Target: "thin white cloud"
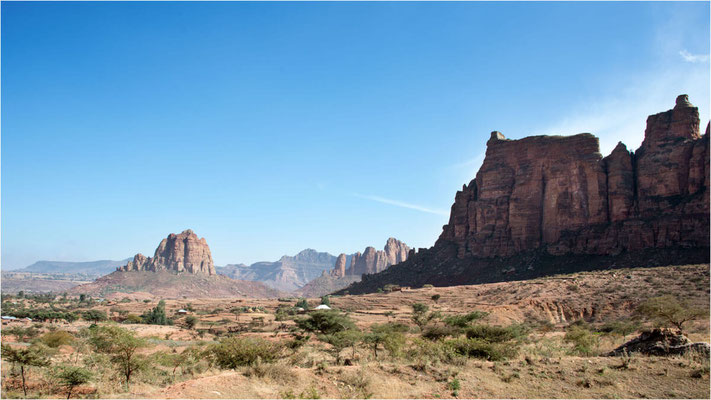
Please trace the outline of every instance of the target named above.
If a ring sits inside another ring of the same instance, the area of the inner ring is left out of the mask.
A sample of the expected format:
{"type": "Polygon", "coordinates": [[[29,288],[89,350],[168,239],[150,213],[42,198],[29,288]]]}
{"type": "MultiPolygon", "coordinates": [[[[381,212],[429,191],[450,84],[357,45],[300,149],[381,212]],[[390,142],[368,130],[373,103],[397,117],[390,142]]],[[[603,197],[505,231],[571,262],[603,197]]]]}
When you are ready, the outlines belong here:
{"type": "Polygon", "coordinates": [[[421,206],[400,201],[396,200],[389,199],[378,196],[372,195],[364,195],[356,193],[355,196],[360,198],[369,200],[381,203],[395,206],[403,208],[411,209],[427,213],[446,216],[449,215],[449,211],[434,209],[421,206]]]}
{"type": "Polygon", "coordinates": [[[703,63],[708,62],[710,58],[708,54],[705,55],[701,54],[693,54],[684,49],[679,52],[679,53],[684,60],[684,61],[692,63],[703,63]]]}
{"type": "Polygon", "coordinates": [[[530,134],[539,135],[570,135],[589,131],[600,139],[600,149],[603,156],[608,155],[620,140],[631,150],[635,150],[641,145],[644,135],[647,116],[674,108],[676,96],[682,94],[688,94],[691,102],[699,108],[702,134],[709,117],[709,81],[708,70],[704,65],[691,65],[683,70],[667,69],[648,71],[628,80],[626,86],[618,88],[586,103],[573,106],[574,110],[566,117],[536,129],[530,134]]]}

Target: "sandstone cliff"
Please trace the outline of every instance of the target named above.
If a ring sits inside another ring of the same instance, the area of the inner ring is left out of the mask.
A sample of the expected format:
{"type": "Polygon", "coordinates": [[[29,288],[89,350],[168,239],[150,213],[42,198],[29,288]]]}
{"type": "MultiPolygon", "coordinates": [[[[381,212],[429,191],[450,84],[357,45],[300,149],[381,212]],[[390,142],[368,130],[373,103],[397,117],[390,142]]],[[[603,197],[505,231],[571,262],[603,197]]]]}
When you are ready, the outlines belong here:
{"type": "Polygon", "coordinates": [[[691,104],[686,95],[680,95],[673,109],[648,117],[643,144],[636,152],[630,152],[621,142],[607,158],[600,155],[598,139],[589,133],[567,136],[536,136],[510,141],[498,132],[493,132],[487,143],[486,157],[474,180],[457,192],[448,223],[432,249],[421,249],[407,260],[348,288],[350,293],[371,291],[388,283],[414,285],[429,283],[441,285],[485,282],[516,279],[587,269],[659,265],[684,262],[709,262],[709,126],[701,136],[698,109],[691,104]]]}
{"type": "Polygon", "coordinates": [[[204,238],[199,238],[192,230],[188,229],[179,234],[172,233],[165,239],[163,239],[156,250],[153,258],[146,257],[140,253],[134,256],[133,260],[128,262],[125,266],[118,268],[119,271],[158,271],[165,270],[195,274],[215,275],[216,273],[209,246],[204,238]]]}
{"type": "Polygon", "coordinates": [[[449,223],[445,226],[438,242],[449,241],[457,244],[459,257],[474,256],[485,257],[510,256],[524,251],[542,248],[554,256],[572,253],[604,255],[655,247],[660,248],[676,246],[709,246],[708,156],[709,135],[700,136],[698,109],[690,104],[686,95],[681,95],[674,109],[648,117],[644,142],[636,153],[630,153],[621,142],[608,157],[602,158],[597,138],[588,133],[565,137],[538,136],[509,141],[495,131],[487,143],[486,158],[475,179],[456,194],[449,223]]]}

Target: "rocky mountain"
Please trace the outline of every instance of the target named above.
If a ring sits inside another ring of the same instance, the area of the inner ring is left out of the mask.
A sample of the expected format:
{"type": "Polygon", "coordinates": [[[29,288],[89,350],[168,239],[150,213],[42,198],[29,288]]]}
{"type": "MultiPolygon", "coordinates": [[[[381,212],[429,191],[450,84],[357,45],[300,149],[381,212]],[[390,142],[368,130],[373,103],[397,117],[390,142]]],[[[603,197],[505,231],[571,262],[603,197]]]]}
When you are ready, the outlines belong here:
{"type": "Polygon", "coordinates": [[[49,274],[57,273],[66,274],[84,274],[90,276],[101,276],[109,273],[121,265],[125,265],[131,258],[121,260],[103,260],[83,262],[47,261],[39,261],[26,267],[12,271],[15,272],[38,273],[49,274]]]}
{"type": "Polygon", "coordinates": [[[486,157],[474,180],[457,192],[448,223],[433,248],[420,250],[408,260],[351,286],[350,293],[373,291],[385,284],[420,285],[427,283],[443,285],[511,280],[562,272],[599,268],[709,262],[709,126],[701,137],[698,109],[689,102],[687,95],[680,95],[673,109],[648,117],[643,145],[632,153],[621,142],[607,158],[600,155],[598,138],[587,133],[570,136],[536,136],[510,141],[498,132],[493,132],[487,144],[486,157]]]}
{"type": "Polygon", "coordinates": [[[196,297],[277,297],[279,292],[260,283],[233,279],[225,276],[217,276],[209,247],[204,238],[199,238],[193,231],[188,229],[179,234],[171,234],[161,241],[152,258],[138,254],[129,262],[112,273],[89,283],[72,288],[70,293],[79,294],[83,293],[98,296],[125,296],[131,294],[137,294],[167,298],[196,297]]]}
{"type": "Polygon", "coordinates": [[[215,275],[216,273],[210,250],[204,238],[199,238],[192,230],[188,229],[179,234],[172,233],[165,239],[163,239],[156,250],[153,258],[147,257],[139,253],[134,256],[133,260],[128,262],[126,265],[119,268],[120,271],[152,271],[169,270],[179,272],[185,272],[193,274],[200,274],[215,275]]]}
{"type": "Polygon", "coordinates": [[[276,262],[258,262],[248,266],[244,264],[231,264],[217,268],[217,273],[236,279],[258,281],[276,289],[284,291],[293,291],[303,286],[310,281],[322,275],[323,272],[332,269],[337,258],[326,252],[318,252],[312,249],[306,249],[294,256],[284,256],[276,262]]]}
{"type": "Polygon", "coordinates": [[[374,274],[383,271],[392,265],[405,261],[410,253],[409,247],[404,243],[394,238],[389,238],[383,250],[376,250],[372,247],[367,247],[363,253],[358,252],[352,255],[340,254],[337,258],[332,271],[328,274],[324,274],[308,283],[296,292],[304,297],[318,297],[341,289],[355,282],[359,282],[364,275],[374,274]]]}

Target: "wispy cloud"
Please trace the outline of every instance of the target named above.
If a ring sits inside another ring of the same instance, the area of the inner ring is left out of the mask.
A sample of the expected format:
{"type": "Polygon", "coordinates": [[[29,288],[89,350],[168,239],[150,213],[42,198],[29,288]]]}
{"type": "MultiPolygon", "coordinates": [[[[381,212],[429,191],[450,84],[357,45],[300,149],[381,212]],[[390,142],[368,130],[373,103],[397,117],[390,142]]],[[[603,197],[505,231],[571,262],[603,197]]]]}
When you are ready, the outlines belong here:
{"type": "Polygon", "coordinates": [[[618,141],[622,141],[631,150],[635,150],[640,146],[643,139],[647,116],[674,108],[676,95],[688,94],[691,102],[699,108],[701,120],[701,129],[704,129],[709,117],[709,86],[708,69],[701,65],[691,65],[683,70],[667,69],[648,71],[628,80],[627,84],[599,97],[590,99],[587,103],[579,104],[565,117],[546,126],[535,128],[531,134],[570,135],[585,132],[589,132],[599,137],[601,153],[605,156],[610,153],[618,141]]]}
{"type": "Polygon", "coordinates": [[[693,54],[684,49],[679,52],[679,53],[684,60],[684,61],[692,63],[701,63],[708,62],[710,58],[708,54],[693,54]]]}
{"type": "Polygon", "coordinates": [[[354,196],[365,199],[381,203],[403,208],[411,209],[427,213],[438,215],[442,215],[446,216],[450,214],[447,211],[443,210],[434,209],[404,202],[373,195],[364,195],[356,193],[355,192],[354,196]]]}

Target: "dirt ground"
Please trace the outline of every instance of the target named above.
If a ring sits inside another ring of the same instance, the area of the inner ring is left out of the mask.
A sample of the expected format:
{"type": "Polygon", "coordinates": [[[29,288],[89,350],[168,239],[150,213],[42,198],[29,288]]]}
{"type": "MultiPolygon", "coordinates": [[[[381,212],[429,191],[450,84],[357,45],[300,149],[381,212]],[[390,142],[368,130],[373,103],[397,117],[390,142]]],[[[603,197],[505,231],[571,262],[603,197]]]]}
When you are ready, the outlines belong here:
{"type": "MultiPolygon", "coordinates": [[[[577,320],[600,323],[630,318],[639,304],[650,297],[671,294],[708,311],[709,299],[709,265],[685,266],[591,272],[525,281],[466,286],[424,288],[354,296],[331,297],[331,305],[349,315],[360,329],[367,330],[373,323],[400,322],[411,324],[412,304],[423,303],[445,315],[462,314],[476,310],[489,312],[484,323],[503,326],[519,322],[547,329],[534,329],[515,358],[495,362],[469,358],[458,364],[421,362],[411,358],[374,357],[367,349],[359,348],[351,366],[337,365],[326,351],[329,346],[313,337],[304,347],[276,363],[225,371],[213,368],[191,373],[163,368],[162,375],[139,376],[127,392],[109,375],[76,389],[78,396],[109,398],[493,398],[709,398],[709,359],[693,355],[666,357],[634,356],[625,363],[621,358],[596,356],[582,357],[571,353],[569,344],[563,340],[566,326],[577,320]]],[[[257,336],[270,340],[286,340],[293,337],[288,330],[296,324],[291,320],[276,321],[275,312],[279,306],[293,306],[298,299],[220,299],[199,298],[166,301],[166,315],[175,318],[175,326],[132,324],[119,325],[149,339],[152,346],[141,353],[179,353],[190,346],[214,342],[229,334],[257,336]],[[186,315],[177,313],[181,308],[200,320],[192,330],[185,326],[186,315]]],[[[112,318],[133,314],[140,315],[156,306],[156,300],[114,298],[103,301],[92,308],[103,310],[112,318]]],[[[52,387],[47,372],[30,372],[29,383],[37,397],[66,397],[52,387]]],[[[687,336],[693,341],[709,342],[709,319],[703,319],[686,325],[687,336]]],[[[10,374],[12,367],[3,360],[3,398],[18,395],[18,379],[10,374]]],[[[91,323],[81,320],[71,323],[45,323],[43,329],[60,329],[76,334],[91,323]]],[[[602,354],[621,344],[630,337],[605,336],[595,354],[602,354]]],[[[59,347],[58,359],[71,361],[78,349],[69,345],[59,347]]],[[[1,342],[26,346],[14,337],[3,333],[1,342]]],[[[26,322],[3,322],[3,329],[14,326],[29,326],[26,322]]],[[[321,299],[308,299],[311,306],[319,304],[321,299]]]]}

